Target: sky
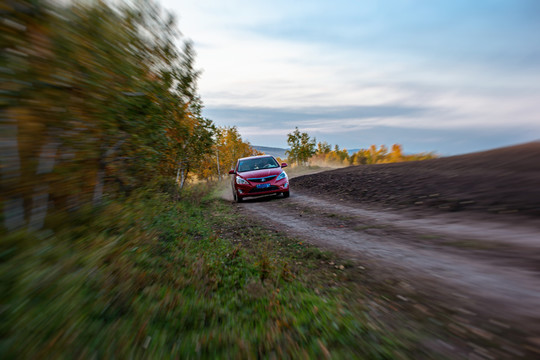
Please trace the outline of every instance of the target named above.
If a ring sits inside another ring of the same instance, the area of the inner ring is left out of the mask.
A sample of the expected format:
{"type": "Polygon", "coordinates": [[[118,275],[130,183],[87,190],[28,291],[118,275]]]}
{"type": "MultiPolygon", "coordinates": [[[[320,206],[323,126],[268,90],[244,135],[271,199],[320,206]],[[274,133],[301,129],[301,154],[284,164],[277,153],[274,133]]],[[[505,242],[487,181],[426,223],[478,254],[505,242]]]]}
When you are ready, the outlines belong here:
{"type": "Polygon", "coordinates": [[[177,15],[179,28],[184,37],[193,41],[197,55],[197,67],[203,71],[199,81],[199,91],[205,105],[203,115],[221,126],[237,126],[243,138],[255,145],[287,148],[287,135],[297,127],[317,139],[349,149],[365,148],[372,144],[403,144],[405,152],[434,151],[444,156],[483,150],[540,139],[540,1],[536,0],[320,0],[270,1],[248,0],[161,0],[162,6],[177,15]]]}

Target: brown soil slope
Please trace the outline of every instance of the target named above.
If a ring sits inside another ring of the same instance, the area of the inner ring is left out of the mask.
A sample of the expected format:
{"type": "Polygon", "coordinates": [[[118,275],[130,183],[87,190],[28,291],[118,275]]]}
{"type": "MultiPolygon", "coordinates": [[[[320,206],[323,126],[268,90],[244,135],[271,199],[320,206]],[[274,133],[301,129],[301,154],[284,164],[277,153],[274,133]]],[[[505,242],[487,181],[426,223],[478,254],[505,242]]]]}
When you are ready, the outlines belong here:
{"type": "Polygon", "coordinates": [[[414,207],[439,209],[441,211],[474,211],[503,214],[514,213],[540,217],[540,141],[482,152],[423,161],[356,166],[298,177],[291,180],[291,189],[298,188],[319,195],[337,195],[340,199],[365,203],[375,203],[395,207],[414,207]]]}

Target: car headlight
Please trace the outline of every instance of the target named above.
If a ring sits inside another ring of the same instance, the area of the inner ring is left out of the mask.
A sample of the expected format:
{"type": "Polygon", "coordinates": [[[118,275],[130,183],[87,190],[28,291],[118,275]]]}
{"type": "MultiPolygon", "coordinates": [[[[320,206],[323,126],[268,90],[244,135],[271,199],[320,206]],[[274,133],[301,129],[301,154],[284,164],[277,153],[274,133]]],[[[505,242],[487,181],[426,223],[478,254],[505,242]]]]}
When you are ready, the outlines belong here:
{"type": "Polygon", "coordinates": [[[287,177],[286,173],[285,172],[284,170],[282,173],[280,173],[276,179],[276,181],[278,181],[287,177]]]}
{"type": "Polygon", "coordinates": [[[236,176],[236,183],[239,184],[244,184],[249,185],[249,182],[238,176],[236,176]]]}

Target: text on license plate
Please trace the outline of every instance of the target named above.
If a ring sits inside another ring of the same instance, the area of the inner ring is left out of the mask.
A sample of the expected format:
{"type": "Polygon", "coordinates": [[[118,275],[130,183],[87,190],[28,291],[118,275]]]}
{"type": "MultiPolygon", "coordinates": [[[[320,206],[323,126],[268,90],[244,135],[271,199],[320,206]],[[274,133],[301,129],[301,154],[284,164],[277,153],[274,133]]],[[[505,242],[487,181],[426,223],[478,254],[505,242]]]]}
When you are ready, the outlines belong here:
{"type": "Polygon", "coordinates": [[[270,187],[270,184],[258,184],[255,186],[259,189],[264,189],[270,187]]]}

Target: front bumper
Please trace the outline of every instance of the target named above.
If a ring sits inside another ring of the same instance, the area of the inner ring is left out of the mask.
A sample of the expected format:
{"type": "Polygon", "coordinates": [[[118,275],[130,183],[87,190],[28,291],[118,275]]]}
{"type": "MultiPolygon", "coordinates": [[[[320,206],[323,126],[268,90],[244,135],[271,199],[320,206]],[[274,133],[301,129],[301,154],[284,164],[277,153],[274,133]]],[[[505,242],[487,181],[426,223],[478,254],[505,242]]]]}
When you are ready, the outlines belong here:
{"type": "Polygon", "coordinates": [[[272,182],[266,183],[262,183],[268,186],[267,188],[257,188],[257,184],[250,183],[249,185],[245,184],[236,184],[235,187],[237,195],[242,198],[254,196],[268,195],[271,194],[289,192],[289,184],[288,179],[284,179],[273,183],[272,182]]]}

